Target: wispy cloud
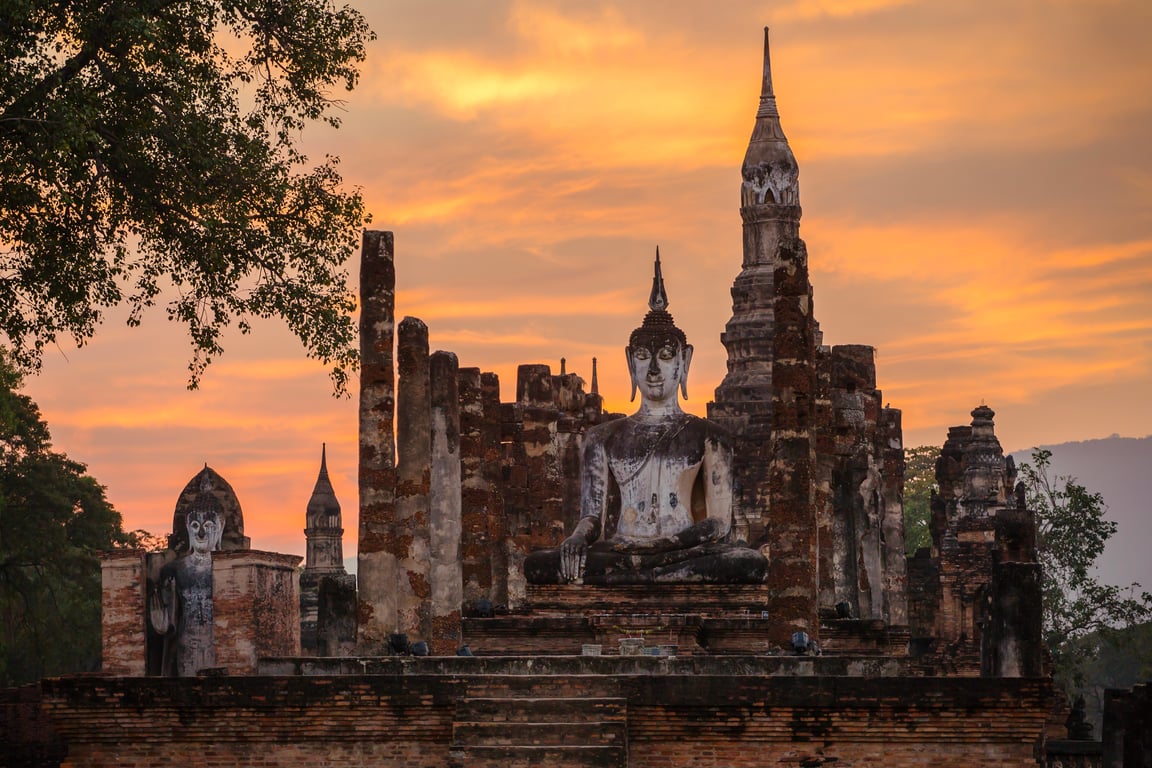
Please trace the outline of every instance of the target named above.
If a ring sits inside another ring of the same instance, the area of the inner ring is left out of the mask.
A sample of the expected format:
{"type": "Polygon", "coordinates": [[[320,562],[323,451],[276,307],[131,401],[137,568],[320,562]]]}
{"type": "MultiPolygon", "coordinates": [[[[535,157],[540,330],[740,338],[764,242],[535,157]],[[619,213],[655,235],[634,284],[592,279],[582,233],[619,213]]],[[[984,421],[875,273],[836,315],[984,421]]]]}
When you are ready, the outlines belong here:
{"type": "MultiPolygon", "coordinates": [[[[772,24],[773,71],[784,127],[798,158],[818,318],[830,343],[876,343],[881,386],[892,405],[903,409],[907,443],[937,442],[983,398],[999,410],[998,429],[1010,447],[1109,434],[1151,433],[1152,292],[1152,49],[1147,44],[1152,4],[1131,0],[1104,3],[1003,0],[994,13],[968,0],[786,0],[771,4],[665,2],[384,4],[362,3],[380,33],[339,132],[307,132],[310,154],[340,153],[347,181],[362,188],[378,227],[397,231],[397,316],[417,315],[429,322],[432,347],[455,350],[463,364],[498,372],[509,400],[519,363],[544,362],[589,376],[591,357],[598,357],[600,386],[610,410],[630,409],[621,349],[645,308],[652,249],[661,244],[674,315],[696,346],[688,408],[700,414],[726,367],[719,335],[731,312],[729,289],[740,267],[739,167],[755,113],[760,77],[760,25],[772,24]]],[[[90,465],[132,527],[167,528],[177,491],[206,459],[223,472],[240,494],[253,542],[296,542],[324,439],[348,531],[355,530],[356,402],[332,399],[328,379],[280,326],[261,323],[254,337],[231,337],[197,393],[184,391],[188,346],[175,326],[153,316],[140,330],[109,324],[88,348],[49,358],[44,375],[29,382],[63,450],[90,465]]]]}

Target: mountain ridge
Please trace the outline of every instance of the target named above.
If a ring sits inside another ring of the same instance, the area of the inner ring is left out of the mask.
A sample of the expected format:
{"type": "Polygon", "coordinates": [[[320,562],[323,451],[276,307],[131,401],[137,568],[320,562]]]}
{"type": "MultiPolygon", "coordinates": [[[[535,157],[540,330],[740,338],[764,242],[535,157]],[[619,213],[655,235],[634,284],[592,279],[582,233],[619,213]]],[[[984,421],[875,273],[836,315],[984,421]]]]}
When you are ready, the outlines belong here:
{"type": "Polygon", "coordinates": [[[1152,557],[1148,556],[1152,542],[1152,435],[1136,438],[1113,435],[1108,437],[1044,445],[1014,451],[1010,454],[1018,464],[1032,461],[1031,454],[1037,448],[1048,450],[1052,453],[1050,470],[1052,474],[1073,477],[1090,492],[1100,492],[1107,508],[1106,518],[1117,523],[1117,531],[1109,541],[1098,563],[1098,572],[1101,580],[1109,584],[1123,586],[1136,582],[1152,590],[1152,557]]]}

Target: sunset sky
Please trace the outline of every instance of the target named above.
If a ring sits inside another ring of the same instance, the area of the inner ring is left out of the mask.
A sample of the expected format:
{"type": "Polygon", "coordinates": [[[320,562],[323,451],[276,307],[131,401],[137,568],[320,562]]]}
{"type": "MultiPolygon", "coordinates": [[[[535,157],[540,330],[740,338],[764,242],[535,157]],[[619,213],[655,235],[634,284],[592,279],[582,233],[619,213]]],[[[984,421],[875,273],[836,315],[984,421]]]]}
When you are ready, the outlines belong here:
{"type": "MultiPolygon", "coordinates": [[[[1152,434],[1152,4],[1145,0],[922,0],[819,0],[676,2],[391,2],[358,0],[376,33],[359,88],[347,98],[342,130],[312,129],[303,138],[311,155],[339,154],[346,183],[362,188],[376,228],[395,231],[398,317],[414,314],[429,324],[432,346],[500,375],[504,401],[514,398],[516,365],[543,361],[590,377],[591,357],[600,359],[599,383],[610,410],[629,410],[622,346],[646,309],[654,249],[660,245],[671,311],[695,348],[687,408],[701,415],[725,369],[719,334],[732,313],[729,289],[740,267],[739,169],[758,105],[763,26],[771,25],[774,81],[783,126],[797,158],[816,313],[828,342],[878,346],[878,379],[886,401],[903,410],[906,445],[937,444],[982,401],[993,407],[1005,450],[1106,436],[1152,434]]],[[[41,405],[58,449],[87,464],[131,527],[167,533],[178,492],[206,461],[237,489],[254,548],[303,554],[304,512],[325,440],[334,487],[344,510],[346,556],[354,553],[356,524],[356,400],[334,400],[325,371],[276,323],[258,324],[254,336],[229,338],[198,392],[185,390],[189,344],[159,310],[134,330],[113,314],[90,346],[53,350],[25,390],[41,405]]]]}

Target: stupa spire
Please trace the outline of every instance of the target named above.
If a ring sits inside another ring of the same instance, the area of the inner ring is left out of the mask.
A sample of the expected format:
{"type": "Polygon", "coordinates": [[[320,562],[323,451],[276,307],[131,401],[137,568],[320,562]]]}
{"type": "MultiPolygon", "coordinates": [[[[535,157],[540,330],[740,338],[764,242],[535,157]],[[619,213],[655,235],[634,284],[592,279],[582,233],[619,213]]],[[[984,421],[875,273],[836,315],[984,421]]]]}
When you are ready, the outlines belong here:
{"type": "Polygon", "coordinates": [[[592,374],[591,379],[590,394],[599,394],[598,390],[597,357],[592,357],[592,374]]]}
{"type": "Polygon", "coordinates": [[[769,29],[766,25],[764,32],[763,77],[757,118],[766,117],[779,117],[773,87],[771,70],[769,29]]]}
{"type": "Polygon", "coordinates": [[[798,182],[798,166],[782,129],[772,82],[769,31],[765,26],[762,87],[754,126],[742,167],[743,180],[741,198],[743,207],[768,205],[799,206],[798,182]]]}
{"type": "Polygon", "coordinates": [[[649,300],[649,308],[653,311],[658,311],[665,310],[669,304],[663,281],[659,249],[657,245],[655,258],[653,284],[649,300]]]}
{"type": "Polygon", "coordinates": [[[340,506],[336,498],[326,465],[326,443],[322,443],[322,451],[321,462],[315,486],[307,507],[309,528],[319,528],[331,525],[339,527],[340,506]],[[330,522],[334,518],[336,522],[330,522]]]}

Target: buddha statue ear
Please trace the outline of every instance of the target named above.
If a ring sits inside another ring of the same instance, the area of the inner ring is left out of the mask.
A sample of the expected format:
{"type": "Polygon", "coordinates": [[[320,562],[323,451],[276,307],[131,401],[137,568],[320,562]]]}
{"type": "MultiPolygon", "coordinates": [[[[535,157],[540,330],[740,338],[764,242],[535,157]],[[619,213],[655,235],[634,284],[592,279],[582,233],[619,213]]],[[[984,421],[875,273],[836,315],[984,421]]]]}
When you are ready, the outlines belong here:
{"type": "Polygon", "coordinates": [[[683,364],[680,380],[680,388],[682,396],[686,400],[688,399],[687,382],[688,374],[692,358],[693,350],[692,345],[685,344],[682,352],[683,364]]]}
{"type": "Polygon", "coordinates": [[[631,384],[630,402],[634,402],[637,394],[637,383],[635,377],[635,372],[633,367],[632,348],[630,345],[625,347],[626,361],[627,368],[631,384]]]}
{"type": "Polygon", "coordinates": [[[224,517],[218,514],[216,518],[217,524],[215,527],[215,531],[211,545],[211,550],[216,551],[220,550],[220,546],[225,525],[224,517]]]}

